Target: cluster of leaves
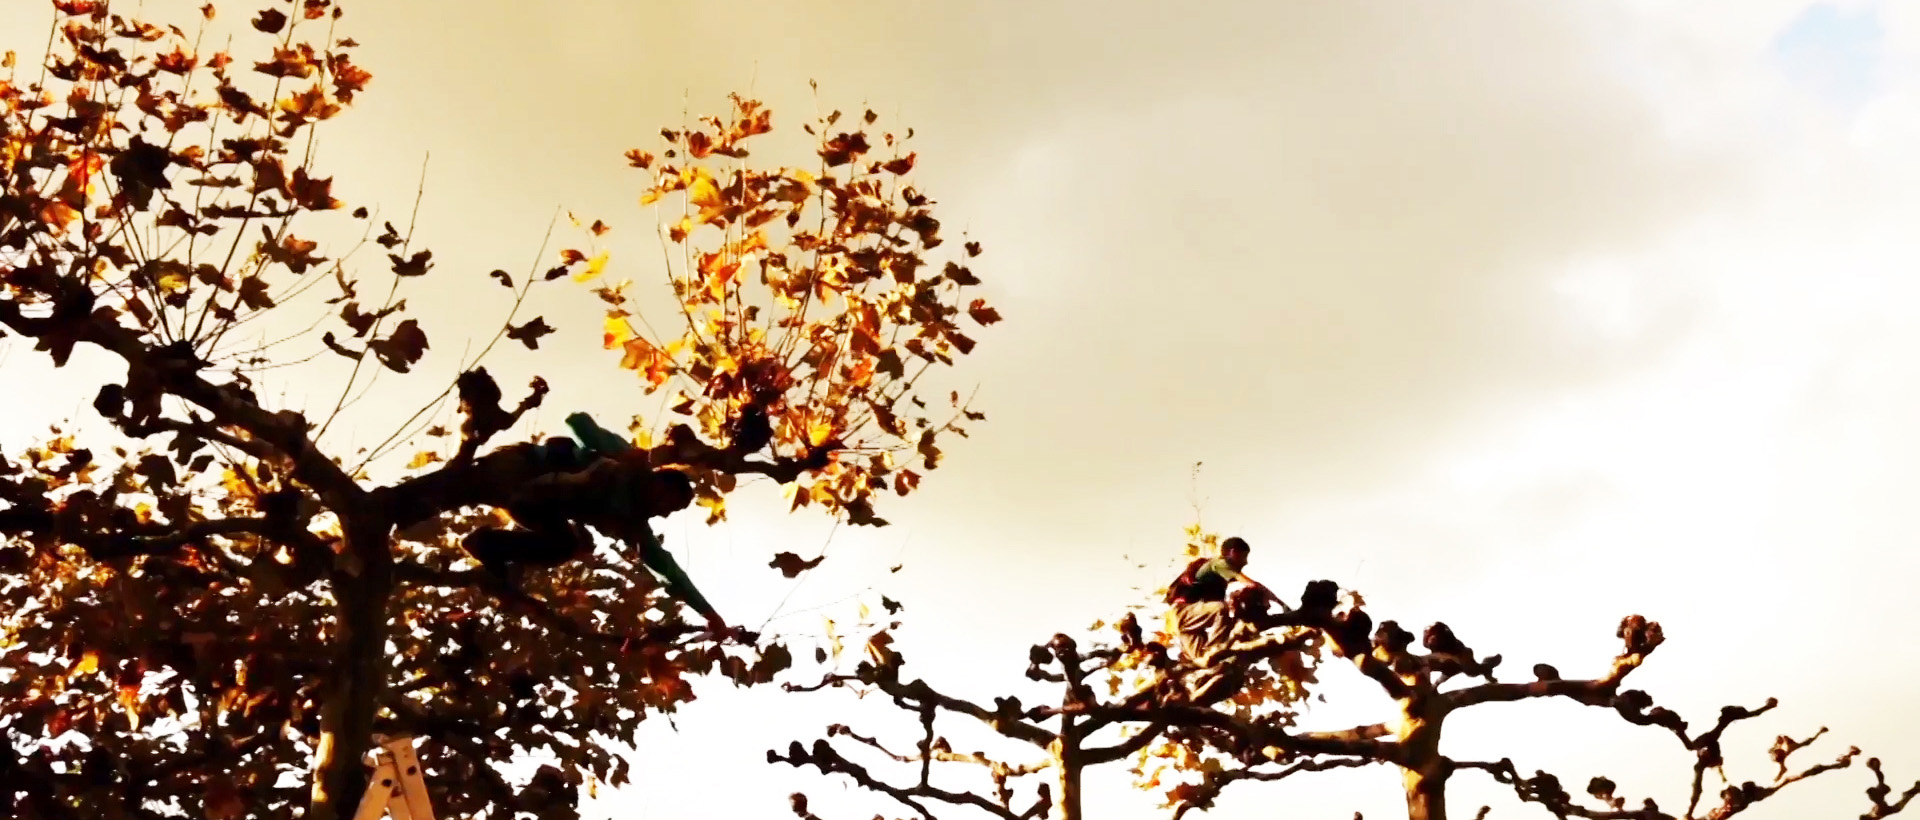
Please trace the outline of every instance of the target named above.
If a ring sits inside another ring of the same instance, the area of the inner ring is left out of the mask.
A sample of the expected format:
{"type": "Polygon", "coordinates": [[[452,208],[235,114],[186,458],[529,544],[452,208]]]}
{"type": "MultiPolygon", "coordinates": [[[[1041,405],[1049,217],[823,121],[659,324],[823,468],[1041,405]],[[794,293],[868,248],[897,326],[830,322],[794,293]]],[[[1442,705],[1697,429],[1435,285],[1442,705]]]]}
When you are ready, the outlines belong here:
{"type": "MultiPolygon", "coordinates": [[[[934,365],[949,365],[976,346],[961,324],[989,325],[1001,318],[984,300],[966,295],[979,281],[965,263],[982,249],[965,241],[963,257],[935,266],[928,255],[945,243],[932,201],[910,182],[917,155],[904,151],[908,136],[870,132],[878,117],[870,111],[849,126],[837,110],[804,128],[819,139],[817,169],[747,167],[748,143],[773,130],[771,112],[758,101],[735,96],[730,118],[708,117],[692,128],[664,130],[660,155],[636,149],[627,154],[631,166],[650,175],[640,202],[656,207],[678,316],[648,322],[625,281],[595,284],[595,293],[607,303],[604,346],[621,352],[621,366],[639,374],[649,392],[670,391],[665,406],[701,436],[740,456],[760,454],[808,468],[787,482],[792,505],[845,513],[853,524],[885,524],[874,514],[873,497],[884,492],[908,495],[940,460],[939,437],[983,416],[951,391],[939,416],[914,389],[934,365]],[[874,159],[875,141],[891,156],[874,159]]],[[[692,465],[713,521],[722,517],[734,474],[692,465]]],[[[563,250],[562,259],[579,282],[601,281],[611,256],[609,250],[563,250]]],[[[606,224],[595,221],[592,236],[606,234],[606,224]]]]}
{"type": "MultiPolygon", "coordinates": [[[[341,11],[330,2],[288,3],[290,14],[269,6],[251,20],[245,35],[264,40],[269,59],[237,62],[228,50],[203,54],[198,46],[213,34],[215,9],[205,6],[195,33],[114,15],[105,2],[56,1],[56,39],[39,78],[27,82],[10,51],[8,77],[0,82],[0,172],[7,186],[0,202],[0,245],[5,251],[7,291],[17,306],[39,305],[51,319],[93,316],[130,328],[143,338],[184,345],[203,361],[259,365],[256,355],[222,341],[265,311],[331,280],[342,290],[335,304],[355,296],[340,261],[321,255],[318,239],[294,232],[296,219],[343,209],[331,184],[310,165],[317,130],[364,90],[371,75],[352,61],[353,40],[331,36],[341,11]]],[[[342,316],[356,336],[369,337],[383,362],[404,366],[418,360],[426,345],[414,325],[380,337],[350,301],[342,316]]],[[[41,336],[37,347],[64,365],[77,339],[57,332],[41,336]]],[[[400,243],[390,226],[381,244],[393,247],[400,243]]]]}

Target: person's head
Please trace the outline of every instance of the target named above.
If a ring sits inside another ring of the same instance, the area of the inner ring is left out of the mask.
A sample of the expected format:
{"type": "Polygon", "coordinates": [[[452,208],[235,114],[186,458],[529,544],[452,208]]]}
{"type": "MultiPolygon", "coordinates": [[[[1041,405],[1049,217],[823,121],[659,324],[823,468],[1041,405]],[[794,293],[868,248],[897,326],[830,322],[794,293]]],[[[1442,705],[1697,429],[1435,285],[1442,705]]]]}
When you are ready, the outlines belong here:
{"type": "Polygon", "coordinates": [[[1250,552],[1250,548],[1247,542],[1239,537],[1230,537],[1221,543],[1221,557],[1238,571],[1245,568],[1250,552]]]}

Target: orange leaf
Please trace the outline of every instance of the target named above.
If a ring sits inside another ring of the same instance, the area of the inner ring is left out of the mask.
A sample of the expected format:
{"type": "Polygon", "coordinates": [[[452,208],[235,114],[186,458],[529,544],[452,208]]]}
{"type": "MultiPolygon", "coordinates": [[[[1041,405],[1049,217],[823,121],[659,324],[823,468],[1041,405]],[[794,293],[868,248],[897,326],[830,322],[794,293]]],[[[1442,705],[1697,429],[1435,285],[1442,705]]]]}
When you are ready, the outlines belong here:
{"type": "Polygon", "coordinates": [[[57,230],[64,230],[75,221],[79,219],[80,215],[78,211],[62,202],[56,201],[49,201],[40,209],[39,218],[44,222],[57,230]]]}

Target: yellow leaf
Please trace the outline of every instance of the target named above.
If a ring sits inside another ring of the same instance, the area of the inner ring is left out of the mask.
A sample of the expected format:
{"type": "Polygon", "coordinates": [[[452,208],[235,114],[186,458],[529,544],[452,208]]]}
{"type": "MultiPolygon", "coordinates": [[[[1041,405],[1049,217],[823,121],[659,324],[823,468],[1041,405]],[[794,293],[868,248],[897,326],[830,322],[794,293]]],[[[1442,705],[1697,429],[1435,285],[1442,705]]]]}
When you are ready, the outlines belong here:
{"type": "Polygon", "coordinates": [[[809,443],[814,446],[820,446],[833,436],[834,430],[830,419],[813,420],[809,425],[808,430],[809,443]]]}
{"type": "Polygon", "coordinates": [[[420,469],[441,460],[441,456],[431,451],[420,451],[411,459],[407,466],[407,469],[420,469]]]}
{"type": "Polygon", "coordinates": [[[689,189],[689,203],[703,210],[722,207],[721,192],[713,179],[704,169],[698,169],[689,189]]]}
{"type": "Polygon", "coordinates": [[[70,670],[70,675],[85,675],[94,673],[98,669],[99,657],[98,651],[88,649],[83,655],[73,666],[70,670]]]}
{"type": "Polygon", "coordinates": [[[590,281],[602,275],[610,259],[610,251],[602,251],[587,261],[587,267],[573,276],[575,282],[585,282],[590,281]]]}
{"type": "Polygon", "coordinates": [[[636,336],[631,326],[627,320],[627,314],[623,311],[610,311],[605,321],[603,339],[604,349],[613,349],[624,345],[636,336]]]}

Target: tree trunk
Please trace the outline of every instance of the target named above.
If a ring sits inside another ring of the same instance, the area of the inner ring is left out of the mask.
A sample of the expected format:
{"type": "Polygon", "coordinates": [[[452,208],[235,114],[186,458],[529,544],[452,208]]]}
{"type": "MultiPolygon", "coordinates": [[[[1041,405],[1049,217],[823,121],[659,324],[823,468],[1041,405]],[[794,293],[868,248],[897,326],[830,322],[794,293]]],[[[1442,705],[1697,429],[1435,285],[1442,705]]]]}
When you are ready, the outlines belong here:
{"type": "Polygon", "coordinates": [[[306,820],[338,820],[352,815],[365,789],[369,772],[363,761],[372,744],[372,730],[386,678],[387,606],[391,595],[392,563],[386,521],[347,522],[344,562],[358,566],[334,571],[332,580],[337,628],[334,638],[334,659],[321,714],[321,736],[314,763],[310,810],[306,820]]]}
{"type": "Polygon", "coordinates": [[[1422,692],[1402,702],[1402,725],[1397,733],[1403,758],[1399,762],[1402,768],[1409,820],[1446,820],[1445,785],[1452,772],[1452,765],[1438,750],[1445,713],[1445,702],[1422,692]]]}
{"type": "Polygon", "coordinates": [[[1437,767],[1433,770],[1423,772],[1410,769],[1404,770],[1403,779],[1406,792],[1409,820],[1446,820],[1445,784],[1451,772],[1443,767],[1437,767]]]}
{"type": "Polygon", "coordinates": [[[1054,742],[1052,750],[1058,779],[1051,820],[1082,820],[1081,797],[1081,778],[1083,763],[1080,759],[1078,722],[1071,716],[1062,716],[1061,736],[1054,742]]]}

